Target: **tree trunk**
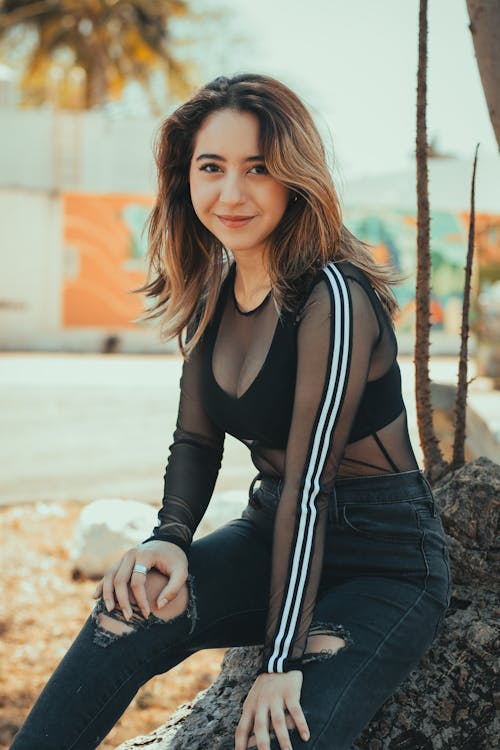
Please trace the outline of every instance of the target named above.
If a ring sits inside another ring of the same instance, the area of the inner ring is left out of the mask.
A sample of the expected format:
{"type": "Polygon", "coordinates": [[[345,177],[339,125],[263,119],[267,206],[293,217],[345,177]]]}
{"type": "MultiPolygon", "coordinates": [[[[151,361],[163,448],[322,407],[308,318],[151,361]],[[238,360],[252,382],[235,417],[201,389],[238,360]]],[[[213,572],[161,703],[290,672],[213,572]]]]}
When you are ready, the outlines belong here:
{"type": "Polygon", "coordinates": [[[496,138],[498,147],[500,152],[500,4],[499,0],[467,0],[467,5],[470,22],[469,28],[471,32],[480,75],[491,121],[496,138]]]}
{"type": "Polygon", "coordinates": [[[420,0],[419,23],[419,52],[417,94],[417,123],[416,146],[417,178],[417,268],[416,303],[415,377],[417,421],[426,472],[432,482],[444,474],[446,467],[433,426],[429,370],[430,342],[430,279],[431,267],[430,244],[430,215],[428,189],[426,111],[427,75],[427,0],[420,0]]]}

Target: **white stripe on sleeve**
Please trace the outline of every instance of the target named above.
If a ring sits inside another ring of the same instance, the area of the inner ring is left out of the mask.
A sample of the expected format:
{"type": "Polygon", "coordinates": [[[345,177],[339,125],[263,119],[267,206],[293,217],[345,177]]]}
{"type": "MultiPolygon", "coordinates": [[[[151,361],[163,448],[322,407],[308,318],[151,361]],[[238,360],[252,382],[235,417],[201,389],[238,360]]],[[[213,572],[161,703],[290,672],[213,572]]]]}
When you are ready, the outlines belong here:
{"type": "Polygon", "coordinates": [[[320,414],[312,440],[309,463],[307,467],[302,495],[300,501],[300,515],[287,592],[272,654],[268,661],[268,672],[282,672],[284,660],[288,657],[292,640],[300,613],[313,546],[313,536],[317,512],[315,503],[320,487],[319,481],[326,461],[331,437],[341,405],[347,381],[351,325],[348,289],[344,279],[334,263],[330,263],[323,269],[330,285],[333,299],[332,319],[334,325],[331,355],[326,376],[328,383],[320,409],[320,414]]]}

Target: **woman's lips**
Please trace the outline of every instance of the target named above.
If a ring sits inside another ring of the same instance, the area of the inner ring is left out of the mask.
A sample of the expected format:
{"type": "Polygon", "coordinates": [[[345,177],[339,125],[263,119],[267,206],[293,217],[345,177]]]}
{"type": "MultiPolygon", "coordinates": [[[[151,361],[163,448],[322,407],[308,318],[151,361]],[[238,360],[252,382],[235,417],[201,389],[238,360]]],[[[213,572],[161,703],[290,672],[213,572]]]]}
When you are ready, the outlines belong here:
{"type": "Polygon", "coordinates": [[[219,220],[228,228],[236,228],[244,226],[250,222],[255,216],[236,216],[218,215],[219,220]]]}

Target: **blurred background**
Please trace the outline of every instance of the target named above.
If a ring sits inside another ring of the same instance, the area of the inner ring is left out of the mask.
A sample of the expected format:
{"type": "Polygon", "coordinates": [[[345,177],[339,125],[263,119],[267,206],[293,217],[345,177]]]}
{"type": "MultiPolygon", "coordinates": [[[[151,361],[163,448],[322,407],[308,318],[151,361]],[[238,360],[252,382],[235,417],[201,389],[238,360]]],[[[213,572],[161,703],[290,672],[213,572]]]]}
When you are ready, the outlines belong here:
{"type": "MultiPolygon", "coordinates": [[[[145,302],[130,290],[144,281],[146,246],[142,231],[156,191],[152,144],[162,118],[200,85],[215,76],[251,70],[276,75],[295,89],[311,108],[325,138],[348,227],[373,245],[378,259],[391,261],[407,278],[398,291],[401,313],[398,323],[401,348],[409,353],[413,347],[416,220],[415,173],[415,132],[418,1],[314,0],[305,6],[297,0],[232,0],[176,0],[129,2],[125,0],[5,0],[0,5],[0,205],[1,218],[0,347],[6,350],[165,352],[152,326],[134,322],[145,302]]],[[[476,198],[477,221],[472,316],[477,323],[481,304],[498,305],[499,292],[492,288],[500,276],[500,160],[475,60],[465,1],[444,0],[429,3],[429,96],[428,120],[433,276],[433,337],[435,354],[457,351],[474,145],[480,143],[476,198]]]]}
{"type": "MultiPolygon", "coordinates": [[[[419,0],[167,0],[0,0],[0,471],[0,516],[2,591],[0,601],[0,749],[7,748],[38,693],[92,608],[93,577],[101,575],[124,550],[149,535],[162,495],[162,477],[176,418],[181,361],[174,343],[160,342],[157,324],[137,322],[145,301],[131,290],[144,282],[146,270],[144,225],[156,194],[153,141],[163,118],[200,85],[218,75],[252,71],[275,75],[293,88],[309,106],[324,138],[348,228],[371,244],[379,261],[391,261],[406,279],[396,292],[402,309],[396,324],[409,428],[419,458],[413,375],[416,249],[416,184],[415,137],[419,0]]],[[[500,158],[478,71],[465,0],[432,0],[429,4],[428,123],[432,269],[432,330],[431,367],[440,439],[450,445],[474,151],[480,142],[476,189],[476,245],[472,284],[469,409],[467,415],[466,459],[484,455],[500,462],[500,226],[500,158]]],[[[213,682],[223,651],[199,653],[144,688],[101,747],[109,750],[128,737],[152,731],[180,704],[213,682]]],[[[241,512],[254,471],[245,447],[228,436],[216,492],[198,533],[203,534],[241,512]]]]}

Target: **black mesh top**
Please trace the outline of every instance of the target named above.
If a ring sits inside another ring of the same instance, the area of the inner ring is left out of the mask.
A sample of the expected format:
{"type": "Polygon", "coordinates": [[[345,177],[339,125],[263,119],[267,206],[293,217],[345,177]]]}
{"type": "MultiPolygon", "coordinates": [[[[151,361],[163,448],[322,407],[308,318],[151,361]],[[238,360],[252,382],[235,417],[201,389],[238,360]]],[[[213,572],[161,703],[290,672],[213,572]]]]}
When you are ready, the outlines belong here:
{"type": "Polygon", "coordinates": [[[224,279],[214,315],[203,336],[183,366],[178,417],[165,474],[163,503],[152,538],[174,542],[188,553],[192,537],[210,501],[221,462],[226,431],[248,445],[252,461],[260,472],[284,478],[275,520],[270,598],[261,671],[278,672],[300,669],[320,579],[329,499],[336,478],[414,470],[418,468],[410,443],[397,361],[397,344],[392,323],[363,273],[348,262],[330,263],[320,271],[306,295],[298,314],[279,313],[271,292],[257,308],[246,313],[239,310],[233,290],[237,266],[233,260],[224,279]]]}

